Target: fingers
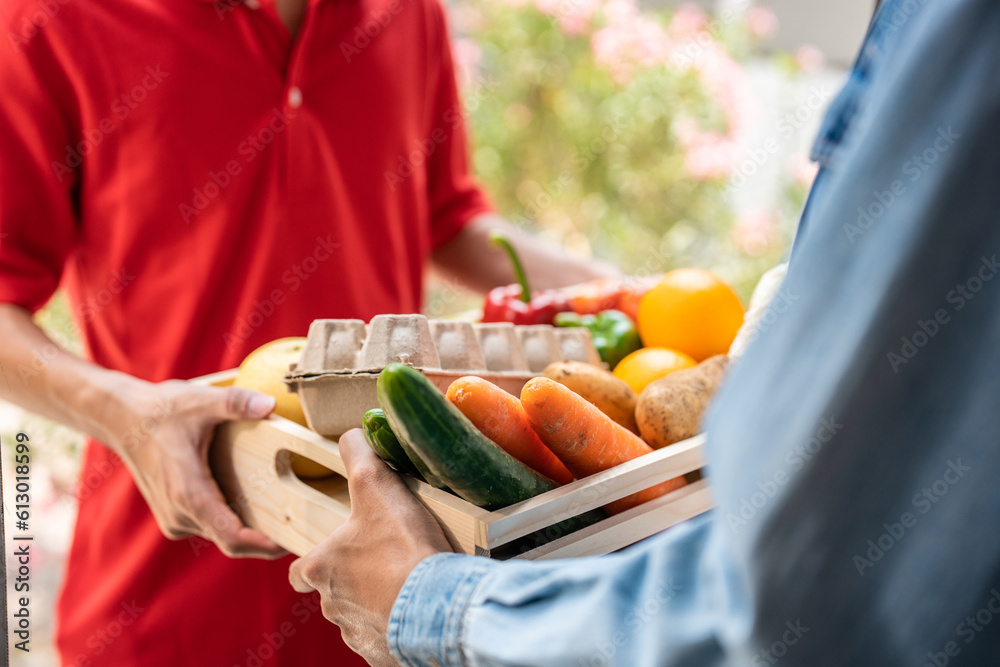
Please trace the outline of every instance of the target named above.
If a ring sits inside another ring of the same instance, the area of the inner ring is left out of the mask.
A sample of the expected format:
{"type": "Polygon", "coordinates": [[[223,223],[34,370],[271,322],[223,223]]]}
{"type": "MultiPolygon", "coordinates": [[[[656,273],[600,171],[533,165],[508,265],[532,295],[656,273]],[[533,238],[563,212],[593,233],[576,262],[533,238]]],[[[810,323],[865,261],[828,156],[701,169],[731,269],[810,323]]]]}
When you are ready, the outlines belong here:
{"type": "Polygon", "coordinates": [[[192,490],[191,513],[201,535],[215,543],[226,556],[237,558],[256,558],[273,559],[281,557],[288,552],[261,533],[244,525],[234,511],[226,504],[222,495],[214,481],[203,479],[199,489],[192,490]]]}
{"type": "Polygon", "coordinates": [[[306,579],[306,558],[299,558],[294,561],[290,567],[289,572],[289,581],[293,589],[300,593],[309,593],[317,589],[306,579]]]}
{"type": "Polygon", "coordinates": [[[409,534],[421,536],[415,541],[431,545],[434,551],[453,551],[438,522],[418,500],[393,470],[373,452],[359,429],[353,429],[339,439],[340,454],[346,469],[351,506],[351,517],[366,522],[384,522],[391,519],[407,528],[409,534]]]}
{"type": "Polygon", "coordinates": [[[211,388],[214,398],[212,405],[213,411],[221,420],[228,420],[261,419],[265,418],[273,411],[276,404],[275,398],[266,394],[238,387],[228,387],[223,389],[211,388]]]}
{"type": "Polygon", "coordinates": [[[345,466],[350,490],[353,494],[352,481],[356,484],[374,478],[380,482],[389,483],[388,479],[399,483],[397,475],[378,457],[367,443],[360,429],[355,428],[342,435],[338,442],[341,457],[345,466]]]}

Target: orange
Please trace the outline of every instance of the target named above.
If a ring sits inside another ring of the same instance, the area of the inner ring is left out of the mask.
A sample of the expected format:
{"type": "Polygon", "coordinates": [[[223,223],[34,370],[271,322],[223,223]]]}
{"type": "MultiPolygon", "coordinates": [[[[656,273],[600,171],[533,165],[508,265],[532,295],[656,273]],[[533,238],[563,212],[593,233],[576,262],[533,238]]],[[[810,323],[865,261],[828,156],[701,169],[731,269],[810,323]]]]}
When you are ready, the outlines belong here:
{"type": "Polygon", "coordinates": [[[665,347],[686,353],[699,362],[715,355],[727,353],[744,320],[744,309],[736,292],[723,280],[709,271],[695,268],[685,268],[667,272],[659,283],[644,295],[639,305],[637,323],[639,332],[644,344],[651,347],[665,347]]]}
{"type": "Polygon", "coordinates": [[[650,383],[668,374],[678,370],[695,366],[697,362],[688,355],[678,351],[665,348],[647,347],[636,351],[628,355],[614,368],[613,375],[627,383],[636,393],[640,393],[650,383]]]}

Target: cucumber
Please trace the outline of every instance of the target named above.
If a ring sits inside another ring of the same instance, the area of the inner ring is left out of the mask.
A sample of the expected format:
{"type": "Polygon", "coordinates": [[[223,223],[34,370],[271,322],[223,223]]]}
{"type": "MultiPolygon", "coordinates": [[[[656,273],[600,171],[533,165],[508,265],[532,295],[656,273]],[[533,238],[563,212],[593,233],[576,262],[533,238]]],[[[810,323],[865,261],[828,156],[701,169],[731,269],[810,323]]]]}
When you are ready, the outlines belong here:
{"type": "Polygon", "coordinates": [[[462,498],[487,510],[499,509],[555,488],[555,482],[535,472],[507,453],[486,437],[440,393],[422,373],[406,365],[394,363],[385,367],[378,378],[377,389],[378,398],[393,431],[403,446],[408,447],[426,464],[430,471],[462,498]]]}
{"type": "Polygon", "coordinates": [[[401,473],[406,473],[425,480],[414,461],[410,459],[392,431],[385,417],[383,410],[376,408],[366,412],[363,417],[363,425],[362,429],[366,440],[374,452],[384,461],[401,473]]]}

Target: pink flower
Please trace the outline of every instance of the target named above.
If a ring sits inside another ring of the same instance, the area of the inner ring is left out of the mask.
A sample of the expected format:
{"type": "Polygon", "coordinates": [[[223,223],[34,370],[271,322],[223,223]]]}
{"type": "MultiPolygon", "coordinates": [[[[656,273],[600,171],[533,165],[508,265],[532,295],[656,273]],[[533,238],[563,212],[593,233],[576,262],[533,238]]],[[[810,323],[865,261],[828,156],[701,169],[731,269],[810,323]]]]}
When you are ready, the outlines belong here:
{"type": "Polygon", "coordinates": [[[735,140],[740,139],[754,123],[756,118],[756,100],[749,88],[749,84],[745,69],[728,54],[721,45],[713,41],[705,44],[698,57],[692,65],[699,73],[702,83],[719,105],[727,120],[728,136],[735,140]]]}
{"type": "Polygon", "coordinates": [[[590,20],[586,17],[576,14],[569,14],[558,16],[558,23],[563,32],[571,36],[578,36],[586,34],[590,26],[590,20]]]}
{"type": "Polygon", "coordinates": [[[627,22],[638,15],[638,7],[635,0],[607,0],[604,4],[604,15],[610,25],[627,22]]]}
{"type": "Polygon", "coordinates": [[[560,28],[567,34],[573,36],[579,36],[587,33],[591,28],[593,18],[598,8],[599,0],[559,0],[558,21],[560,28]]]}
{"type": "Polygon", "coordinates": [[[686,147],[684,164],[687,172],[692,179],[700,181],[718,180],[727,177],[732,171],[737,146],[730,140],[719,135],[711,134],[704,134],[694,143],[686,147]]]}
{"type": "Polygon", "coordinates": [[[598,64],[606,66],[614,66],[622,61],[625,47],[622,31],[611,27],[606,27],[598,30],[591,36],[591,50],[598,64]]]}
{"type": "Polygon", "coordinates": [[[679,7],[673,16],[668,27],[668,31],[672,37],[681,40],[687,40],[693,38],[706,29],[707,21],[707,15],[699,6],[688,3],[679,7]]]}
{"type": "Polygon", "coordinates": [[[482,51],[475,40],[467,38],[459,38],[454,41],[453,46],[453,52],[458,74],[457,75],[459,81],[464,84],[474,80],[480,62],[482,57],[482,51]]]}
{"type": "Polygon", "coordinates": [[[804,72],[809,73],[820,70],[825,64],[825,57],[822,51],[813,45],[803,45],[794,53],[794,59],[799,68],[804,72]]]}
{"type": "Polygon", "coordinates": [[[625,83],[632,77],[635,67],[651,67],[667,63],[675,48],[667,33],[659,23],[645,16],[630,13],[635,6],[625,0],[609,0],[605,10],[617,2],[618,8],[606,26],[596,31],[591,40],[591,49],[598,64],[611,71],[613,79],[619,83],[625,83]]]}
{"type": "Polygon", "coordinates": [[[703,131],[693,119],[680,119],[674,123],[673,131],[684,151],[684,166],[691,179],[702,181],[726,178],[731,172],[737,156],[737,144],[728,137],[715,133],[703,131]]]}
{"type": "Polygon", "coordinates": [[[742,253],[752,256],[760,256],[780,241],[780,235],[776,218],[771,211],[758,210],[743,214],[736,220],[730,234],[731,239],[742,253]]]}
{"type": "Polygon", "coordinates": [[[450,17],[456,31],[460,34],[466,34],[474,32],[480,29],[483,25],[483,15],[481,11],[478,7],[465,3],[461,3],[450,7],[450,17]]]}
{"type": "Polygon", "coordinates": [[[749,29],[752,34],[759,38],[764,39],[771,37],[777,32],[779,26],[777,17],[773,10],[767,7],[757,6],[751,8],[747,13],[747,20],[749,29]]]}

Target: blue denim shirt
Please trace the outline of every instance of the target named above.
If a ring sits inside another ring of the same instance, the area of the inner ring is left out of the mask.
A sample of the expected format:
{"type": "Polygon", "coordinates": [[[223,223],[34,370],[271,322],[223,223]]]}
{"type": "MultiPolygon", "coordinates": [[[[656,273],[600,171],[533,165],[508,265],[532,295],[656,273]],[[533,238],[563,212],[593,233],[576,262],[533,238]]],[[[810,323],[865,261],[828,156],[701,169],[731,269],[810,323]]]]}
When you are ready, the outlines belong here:
{"type": "Polygon", "coordinates": [[[388,630],[390,646],[402,665],[700,666],[827,665],[1000,665],[1000,182],[1000,4],[992,0],[889,0],[880,11],[849,84],[832,109],[816,148],[825,168],[815,186],[782,288],[787,303],[734,366],[707,419],[708,459],[717,509],[616,555],[551,562],[500,562],[452,554],[429,557],[411,573],[394,606],[388,630]]]}

